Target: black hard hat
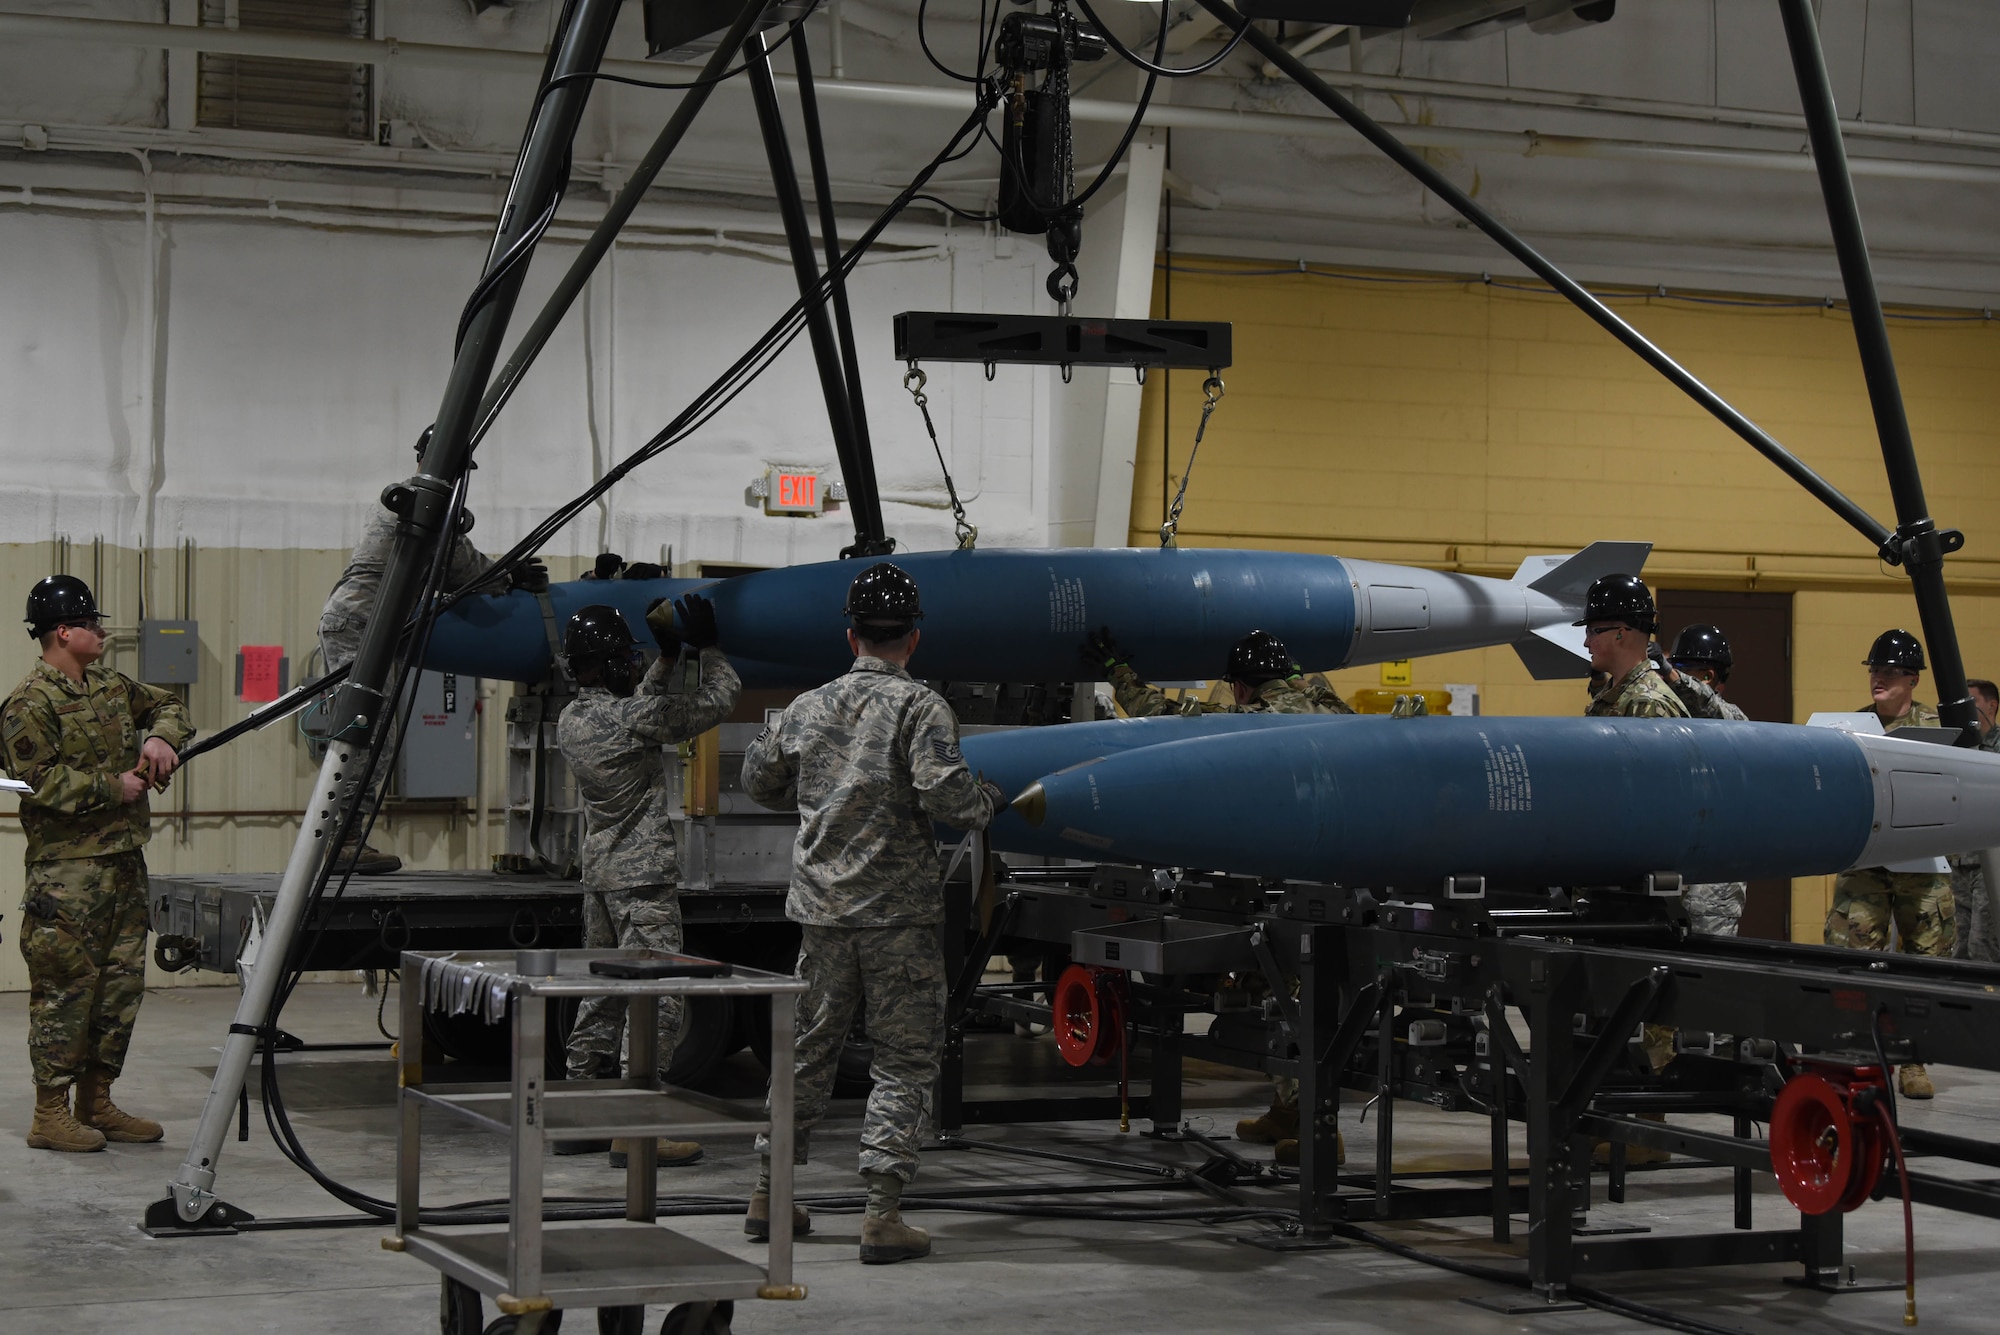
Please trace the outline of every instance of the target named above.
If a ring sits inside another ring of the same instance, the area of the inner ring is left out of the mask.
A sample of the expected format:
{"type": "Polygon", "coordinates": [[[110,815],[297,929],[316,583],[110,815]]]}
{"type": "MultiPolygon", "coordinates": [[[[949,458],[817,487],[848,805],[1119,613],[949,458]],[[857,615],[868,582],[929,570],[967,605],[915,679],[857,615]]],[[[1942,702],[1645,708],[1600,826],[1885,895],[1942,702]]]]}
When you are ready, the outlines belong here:
{"type": "Polygon", "coordinates": [[[1890,667],[1921,671],[1926,667],[1922,646],[1916,637],[1901,629],[1890,629],[1877,637],[1863,663],[1872,667],[1890,667]]]}
{"type": "Polygon", "coordinates": [[[27,597],[25,618],[31,636],[38,638],[52,629],[67,622],[94,619],[101,616],[89,586],[81,579],[70,575],[60,574],[46,577],[36,583],[27,597]]]}
{"type": "Polygon", "coordinates": [[[634,647],[635,640],[622,614],[615,608],[601,604],[592,604],[581,609],[568,620],[564,643],[566,656],[573,665],[580,661],[610,660],[628,656],[634,647]]]}
{"type": "Polygon", "coordinates": [[[880,561],[864,570],[852,583],[842,612],[857,623],[878,627],[905,625],[923,617],[917,584],[907,572],[892,563],[880,561]]]}
{"type": "Polygon", "coordinates": [[[1708,624],[1691,624],[1680,632],[1668,657],[1675,666],[1698,664],[1711,666],[1725,679],[1733,664],[1733,657],[1728,642],[1718,627],[1708,624]]]}
{"type": "Polygon", "coordinates": [[[1652,595],[1638,576],[1630,574],[1611,574],[1600,577],[1591,584],[1587,592],[1583,618],[1571,624],[1583,627],[1593,622],[1619,622],[1650,633],[1656,625],[1656,609],[1652,595]]]}
{"type": "Polygon", "coordinates": [[[1250,633],[1231,648],[1226,673],[1227,678],[1257,687],[1271,680],[1289,677],[1295,669],[1287,648],[1279,638],[1268,632],[1258,630],[1250,633]]]}

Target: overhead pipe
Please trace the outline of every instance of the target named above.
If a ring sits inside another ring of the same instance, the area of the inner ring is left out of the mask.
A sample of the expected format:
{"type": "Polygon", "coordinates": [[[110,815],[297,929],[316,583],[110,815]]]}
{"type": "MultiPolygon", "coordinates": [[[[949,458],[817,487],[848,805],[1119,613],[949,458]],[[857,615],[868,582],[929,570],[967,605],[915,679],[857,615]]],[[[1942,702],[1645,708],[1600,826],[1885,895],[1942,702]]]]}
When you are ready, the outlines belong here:
{"type": "MultiPolygon", "coordinates": [[[[189,27],[126,21],[0,13],[0,39],[44,40],[279,57],[341,63],[456,69],[488,75],[510,71],[528,77],[539,70],[539,55],[523,51],[304,34],[189,27]]],[[[1679,144],[1612,138],[1427,125],[1398,126],[1406,143],[1425,148],[1781,171],[1811,171],[1812,162],[1805,154],[1779,150],[1679,144]]],[[[1140,120],[1144,127],[1346,141],[1352,137],[1342,125],[1319,117],[1164,104],[1155,101],[1140,120]]],[[[959,88],[835,79],[818,81],[822,101],[963,114],[967,95],[959,88]]],[[[1850,159],[1851,174],[1876,178],[2000,185],[2000,165],[1864,157],[1850,159]]],[[[1133,118],[1131,103],[1081,98],[1072,101],[1073,122],[1125,126],[1133,118]]],[[[1438,81],[1385,81],[1383,76],[1341,76],[1343,82],[1432,96],[1466,96],[1465,91],[1438,81]]],[[[690,72],[689,67],[641,61],[606,60],[605,72],[648,81],[690,72]]],[[[2000,147],[2000,135],[1973,142],[1970,132],[1951,132],[1954,147],[2000,147]]],[[[795,77],[777,74],[773,83],[790,94],[797,90],[795,77]]],[[[1891,127],[1863,126],[1857,130],[1902,139],[1891,127]]],[[[1800,129],[1797,119],[1769,128],[1800,129]]],[[[176,142],[199,143],[199,136],[176,142]]]]}

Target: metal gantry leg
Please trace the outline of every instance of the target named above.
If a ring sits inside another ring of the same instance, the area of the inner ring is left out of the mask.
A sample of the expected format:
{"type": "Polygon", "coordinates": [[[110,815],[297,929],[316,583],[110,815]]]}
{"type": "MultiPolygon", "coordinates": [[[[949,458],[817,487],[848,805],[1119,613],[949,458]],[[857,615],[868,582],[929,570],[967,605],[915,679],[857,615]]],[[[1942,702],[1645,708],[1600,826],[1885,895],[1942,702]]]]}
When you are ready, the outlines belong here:
{"type": "MultiPolygon", "coordinates": [[[[419,474],[402,485],[407,497],[375,605],[351,672],[332,706],[340,737],[328,750],[266,926],[261,966],[251,973],[229,1030],[193,1140],[166,1198],[146,1211],[146,1227],[170,1231],[200,1228],[218,1204],[213,1193],[216,1166],[260,1030],[266,1023],[300,923],[331,847],[347,791],[367,767],[368,747],[357,742],[386,732],[379,725],[405,625],[415,609],[451,508],[451,496],[466,472],[478,406],[528,266],[525,256],[501,273],[501,258],[531,242],[537,222],[564,184],[571,144],[591,87],[581,79],[564,83],[537,100],[489,253],[481,303],[467,318],[419,474]]],[[[598,69],[622,0],[578,0],[550,55],[551,78],[590,73],[598,69]]]]}
{"type": "Polygon", "coordinates": [[[806,303],[804,314],[855,527],[856,543],[844,555],[878,555],[894,550],[885,534],[872,463],[865,440],[857,430],[846,372],[825,300],[814,300],[821,278],[770,65],[769,47],[762,35],[753,36],[745,48],[748,76],[800,294],[806,303]]]}
{"type": "MultiPolygon", "coordinates": [[[[1963,545],[1963,534],[1939,531],[1930,517],[1854,190],[1812,4],[1807,0],[1780,0],[1780,7],[1839,264],[1898,523],[1897,534],[1879,545],[1884,558],[1906,566],[1920,618],[1943,723],[1970,731],[1979,721],[1965,684],[1965,672],[1946,589],[1943,556],[1963,545]]],[[[1976,743],[1978,732],[1966,731],[1965,744],[1976,743]]]]}

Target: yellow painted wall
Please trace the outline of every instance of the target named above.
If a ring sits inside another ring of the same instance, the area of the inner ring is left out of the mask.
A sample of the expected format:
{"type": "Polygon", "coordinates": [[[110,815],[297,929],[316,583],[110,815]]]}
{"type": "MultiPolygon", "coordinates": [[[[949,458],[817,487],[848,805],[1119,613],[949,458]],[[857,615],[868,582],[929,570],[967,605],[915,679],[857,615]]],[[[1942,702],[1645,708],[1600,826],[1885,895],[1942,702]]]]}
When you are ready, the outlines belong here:
{"type": "MultiPolygon", "coordinates": [[[[1179,531],[1181,544],[1320,551],[1505,577],[1529,554],[1568,551],[1597,539],[1652,540],[1648,582],[1669,587],[1794,592],[1794,704],[1800,721],[1813,711],[1856,708],[1867,698],[1859,657],[1881,629],[1917,622],[1904,576],[1880,564],[1866,541],[1570,305],[1543,292],[1387,273],[1253,275],[1269,265],[1176,257],[1171,315],[1234,323],[1234,364],[1196,465],[1179,531]]],[[[1700,303],[1635,293],[1611,300],[1620,314],[1885,524],[1895,523],[1850,323],[1842,312],[1777,304],[1700,303]]],[[[2000,679],[2000,323],[1974,318],[1891,320],[1891,335],[1933,518],[1965,532],[1968,546],[1949,566],[1955,616],[1970,674],[2000,679]]],[[[1149,377],[1142,414],[1131,522],[1132,542],[1152,546],[1200,417],[1200,374],[1149,377]]],[[[1508,648],[1419,659],[1414,684],[1477,683],[1487,714],[1564,714],[1582,709],[1581,682],[1533,682],[1508,648]]],[[[1816,941],[1829,889],[1826,877],[1794,884],[1794,935],[1816,941]]],[[[1378,684],[1377,667],[1331,674],[1341,691],[1378,684]]],[[[1153,312],[1166,314],[1165,276],[1156,278],[1153,312]]]]}

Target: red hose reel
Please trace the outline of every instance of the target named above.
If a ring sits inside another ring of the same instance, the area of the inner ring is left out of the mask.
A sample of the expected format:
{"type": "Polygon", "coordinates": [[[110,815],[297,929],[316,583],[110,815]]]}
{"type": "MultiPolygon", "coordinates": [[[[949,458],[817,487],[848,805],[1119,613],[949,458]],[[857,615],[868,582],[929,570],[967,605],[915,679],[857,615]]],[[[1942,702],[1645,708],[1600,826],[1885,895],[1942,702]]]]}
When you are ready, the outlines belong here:
{"type": "Polygon", "coordinates": [[[1127,1011],[1126,976],[1123,971],[1071,963],[1058,978],[1052,994],[1053,1029],[1057,1047],[1064,1061],[1073,1067],[1108,1065],[1123,1050],[1127,1011]]]}
{"type": "Polygon", "coordinates": [[[1787,1199],[1808,1215],[1852,1211],[1871,1196],[1885,1167],[1885,1156],[1893,1158],[1900,1179],[1905,1238],[1906,1326],[1916,1326],[1914,1223],[1907,1167],[1892,1111],[1891,1071],[1879,1065],[1853,1066],[1807,1060],[1804,1069],[1786,1083],[1774,1103],[1769,1139],[1773,1168],[1787,1199]]]}
{"type": "Polygon", "coordinates": [[[1886,1092],[1887,1080],[1880,1067],[1815,1064],[1786,1083],[1776,1100],[1770,1127],[1770,1147],[1774,1171],[1787,1199],[1807,1215],[1852,1211],[1870,1197],[1880,1176],[1888,1146],[1881,1119],[1855,1107],[1855,1096],[1866,1087],[1886,1092]]]}

